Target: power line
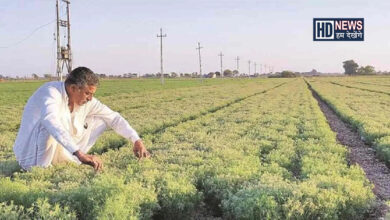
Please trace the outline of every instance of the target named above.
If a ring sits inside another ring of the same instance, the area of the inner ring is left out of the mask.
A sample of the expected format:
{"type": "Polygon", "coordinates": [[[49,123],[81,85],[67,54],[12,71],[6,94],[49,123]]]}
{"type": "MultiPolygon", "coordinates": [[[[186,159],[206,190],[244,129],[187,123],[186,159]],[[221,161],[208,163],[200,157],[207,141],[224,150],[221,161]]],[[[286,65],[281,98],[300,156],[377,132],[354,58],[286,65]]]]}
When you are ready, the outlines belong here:
{"type": "MultiPolygon", "coordinates": [[[[56,18],[54,19],[49,22],[39,26],[31,31],[30,34],[29,34],[24,38],[12,44],[10,44],[7,46],[0,46],[1,49],[6,49],[11,47],[16,46],[27,40],[32,37],[32,35],[38,31],[39,30],[55,22],[57,20],[56,18]]],[[[65,14],[64,12],[61,16],[65,14]]]]}
{"type": "Polygon", "coordinates": [[[26,37],[19,41],[14,43],[7,46],[0,46],[0,48],[4,48],[2,49],[13,47],[11,46],[16,46],[20,44],[28,39],[36,32],[46,26],[50,24],[51,24],[57,20],[55,19],[53,20],[48,23],[42,25],[36,28],[26,37]]]}

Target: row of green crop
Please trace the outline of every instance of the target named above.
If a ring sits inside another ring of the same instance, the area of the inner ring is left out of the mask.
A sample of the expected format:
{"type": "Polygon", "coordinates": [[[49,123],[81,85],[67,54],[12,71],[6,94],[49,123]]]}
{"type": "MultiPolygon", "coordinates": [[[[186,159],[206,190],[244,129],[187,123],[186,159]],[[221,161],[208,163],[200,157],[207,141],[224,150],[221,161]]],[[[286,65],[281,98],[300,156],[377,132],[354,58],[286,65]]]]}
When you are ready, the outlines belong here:
{"type": "MultiPolygon", "coordinates": [[[[205,82],[203,83],[197,82],[197,86],[185,87],[178,89],[171,89],[168,87],[164,89],[158,89],[134,92],[130,84],[128,89],[128,93],[120,93],[109,96],[97,96],[101,101],[111,107],[112,109],[121,113],[131,121],[134,121],[134,125],[137,130],[145,130],[152,129],[156,126],[155,122],[169,121],[172,116],[179,116],[184,113],[190,114],[197,110],[211,106],[216,106],[222,103],[246,94],[251,94],[264,88],[257,86],[258,84],[262,84],[264,80],[249,81],[245,80],[239,80],[235,81],[228,81],[223,85],[213,84],[218,81],[205,82]],[[157,111],[169,114],[166,118],[157,111]],[[148,112],[141,114],[146,111],[153,111],[155,114],[148,112]],[[137,120],[137,117],[141,117],[142,121],[137,120]],[[175,113],[173,106],[177,108],[175,113]],[[160,116],[158,119],[154,115],[160,116]],[[195,100],[191,103],[189,100],[195,100]]],[[[5,131],[15,132],[18,130],[23,109],[28,98],[34,91],[38,85],[36,83],[16,84],[18,85],[10,85],[0,84],[0,88],[8,85],[8,90],[3,92],[0,96],[0,111],[2,115],[0,119],[0,132],[5,131]],[[13,91],[12,88],[21,90],[20,86],[26,88],[21,92],[13,91]],[[9,103],[5,97],[11,97],[15,103],[9,103]]],[[[116,90],[114,86],[109,87],[102,83],[98,91],[105,89],[116,90]]],[[[144,87],[148,88],[150,82],[146,80],[144,87]]],[[[104,82],[109,84],[110,81],[104,82]]]]}
{"type": "MultiPolygon", "coordinates": [[[[362,217],[362,213],[367,209],[373,196],[363,173],[360,168],[347,166],[345,158],[345,149],[341,146],[336,144],[335,137],[310,93],[300,81],[285,88],[271,91],[264,97],[257,97],[262,100],[254,103],[254,112],[261,113],[256,120],[256,126],[248,126],[246,134],[250,134],[252,141],[260,141],[253,143],[253,156],[259,156],[261,162],[260,173],[252,177],[250,176],[243,182],[236,184],[237,180],[234,176],[229,178],[225,173],[207,179],[207,183],[211,182],[211,192],[217,191],[216,197],[220,199],[223,212],[227,217],[253,219],[284,219],[288,218],[297,219],[305,219],[320,218],[331,219],[351,217],[356,218],[362,217]]],[[[239,181],[244,180],[241,176],[239,181]]],[[[240,147],[235,151],[240,151],[240,147]]],[[[206,187],[205,192],[209,192],[206,187]]]]}
{"type": "MultiPolygon", "coordinates": [[[[110,96],[98,97],[101,101],[109,106],[114,110],[120,112],[142,136],[168,126],[176,124],[186,119],[199,116],[199,115],[232,102],[237,99],[239,99],[267,89],[284,82],[286,80],[276,80],[264,82],[264,80],[256,80],[252,81],[244,80],[231,81],[219,86],[218,81],[190,82],[198,85],[197,87],[193,85],[188,88],[183,86],[179,89],[173,89],[169,87],[162,89],[155,85],[155,90],[141,92],[136,89],[133,93],[125,94],[119,94],[110,96]]],[[[20,99],[18,105],[8,105],[0,106],[0,113],[5,116],[0,118],[0,170],[2,175],[8,175],[19,168],[13,155],[12,148],[17,132],[21,118],[23,107],[21,106],[26,100],[20,99]]],[[[100,153],[106,151],[111,148],[118,148],[128,143],[126,140],[120,137],[110,130],[104,134],[96,144],[92,151],[96,153],[100,153]]],[[[30,89],[36,87],[35,83],[27,83],[25,89],[33,93],[30,89]]],[[[144,86],[148,89],[153,81],[146,81],[144,86]]],[[[102,83],[101,88],[107,90],[107,85],[102,83]]],[[[128,90],[132,91],[131,82],[128,90]]],[[[189,83],[183,80],[183,84],[187,85],[189,83]]],[[[12,97],[12,91],[8,92],[12,97]]],[[[111,82],[106,80],[106,84],[111,82]]],[[[108,89],[116,89],[112,87],[108,89]]]]}
{"type": "Polygon", "coordinates": [[[88,167],[69,164],[58,165],[48,169],[37,168],[28,173],[15,173],[12,178],[0,178],[0,201],[8,202],[13,201],[14,205],[28,209],[38,201],[48,201],[53,207],[59,204],[62,209],[58,211],[58,215],[75,215],[81,219],[109,218],[116,219],[148,219],[152,217],[167,219],[178,218],[183,219],[190,218],[203,202],[216,213],[226,218],[242,219],[329,219],[362,218],[365,211],[370,207],[373,196],[370,185],[361,169],[355,166],[347,167],[345,148],[337,144],[335,138],[319,108],[302,80],[297,80],[260,94],[243,99],[217,111],[202,115],[195,119],[165,129],[164,132],[145,135],[144,140],[153,155],[151,159],[137,162],[132,155],[130,146],[107,152],[101,155],[106,167],[102,173],[96,174],[88,167]]]}
{"type": "Polygon", "coordinates": [[[369,91],[381,93],[390,94],[390,77],[388,76],[360,76],[356,77],[335,77],[317,78],[316,81],[327,82],[328,82],[338,85],[336,84],[342,85],[353,88],[356,88],[369,91]]]}
{"type": "MultiPolygon", "coordinates": [[[[205,88],[200,87],[195,90],[182,89],[186,91],[167,91],[161,96],[161,92],[152,94],[146,93],[145,95],[150,97],[154,101],[150,102],[155,105],[151,108],[157,109],[156,103],[160,103],[163,101],[171,99],[179,96],[179,97],[184,98],[182,104],[180,101],[176,101],[174,106],[170,105],[161,105],[167,109],[166,113],[171,114],[172,111],[179,111],[183,109],[182,107],[185,106],[189,108],[188,112],[196,114],[198,111],[210,108],[209,104],[213,106],[224,104],[226,103],[226,98],[228,102],[233,98],[245,96],[254,92],[263,91],[267,88],[273,86],[274,83],[268,81],[265,85],[261,82],[245,82],[237,81],[232,85],[228,84],[221,87],[215,87],[210,91],[207,87],[205,88]],[[191,106],[191,103],[187,101],[190,100],[196,105],[191,106]],[[258,86],[253,88],[254,84],[258,86]],[[203,103],[198,100],[204,100],[203,103]],[[229,96],[231,97],[229,101],[229,96]]],[[[113,147],[119,143],[124,144],[123,140],[111,133],[102,137],[94,148],[99,148],[99,146],[106,146],[113,147]],[[112,138],[107,138],[107,136],[112,138]]],[[[18,168],[16,161],[12,160],[1,161],[2,171],[8,175],[18,168]]],[[[151,115],[142,111],[138,111],[141,115],[139,120],[146,118],[151,115]]],[[[2,144],[9,148],[13,142],[9,138],[7,141],[3,141],[2,144]]],[[[126,99],[122,100],[122,105],[131,104],[134,100],[129,101],[127,96],[126,99]]],[[[159,112],[155,114],[164,119],[164,114],[159,112]]],[[[134,101],[138,101],[142,99],[142,95],[140,99],[134,101]]],[[[108,97],[105,101],[109,101],[108,97]]],[[[139,123],[143,123],[140,120],[139,123]]],[[[49,178],[52,178],[51,174],[49,178]]],[[[78,179],[81,181],[82,178],[78,179]]]]}
{"type": "MultiPolygon", "coordinates": [[[[166,85],[163,86],[159,85],[157,80],[124,80],[120,81],[116,80],[106,80],[101,83],[97,92],[97,97],[102,99],[102,101],[107,102],[117,108],[114,110],[121,111],[123,106],[125,108],[138,108],[144,104],[149,102],[148,97],[156,97],[154,101],[158,101],[159,98],[164,97],[164,95],[158,97],[159,94],[163,93],[167,94],[172,93],[177,90],[183,90],[190,89],[193,87],[204,88],[212,87],[214,85],[218,85],[216,81],[206,81],[202,84],[197,81],[191,81],[182,83],[167,81],[166,85]]],[[[9,82],[0,84],[0,111],[2,115],[0,119],[0,131],[16,131],[18,129],[23,108],[28,99],[38,87],[45,83],[44,81],[39,81],[37,82],[26,82],[22,83],[18,82],[9,82]]],[[[237,83],[233,81],[226,83],[229,85],[237,83]]],[[[197,91],[196,88],[192,91],[197,91]]]]}
{"type": "Polygon", "coordinates": [[[390,100],[390,95],[378,93],[379,92],[371,92],[357,88],[349,88],[345,86],[324,82],[320,80],[310,81],[309,82],[313,88],[323,100],[329,104],[333,110],[356,129],[357,129],[363,139],[368,143],[373,145],[377,150],[377,155],[381,158],[388,164],[390,164],[390,125],[389,121],[390,115],[390,110],[389,106],[390,100]]]}

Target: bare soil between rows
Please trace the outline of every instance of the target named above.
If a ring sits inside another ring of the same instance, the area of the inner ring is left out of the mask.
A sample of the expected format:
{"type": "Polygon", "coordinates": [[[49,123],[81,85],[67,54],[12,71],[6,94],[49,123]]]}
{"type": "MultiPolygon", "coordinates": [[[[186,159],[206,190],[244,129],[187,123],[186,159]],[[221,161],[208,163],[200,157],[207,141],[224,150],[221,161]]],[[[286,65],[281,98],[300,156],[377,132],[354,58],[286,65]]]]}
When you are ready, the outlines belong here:
{"type": "Polygon", "coordinates": [[[348,147],[349,154],[348,159],[350,164],[358,164],[364,171],[370,182],[374,184],[373,192],[377,197],[375,206],[373,208],[365,217],[368,219],[383,219],[390,208],[385,204],[386,200],[390,200],[390,170],[383,161],[381,161],[377,158],[375,149],[363,141],[359,133],[348,124],[341,120],[339,116],[328,106],[308,84],[313,96],[318,102],[318,104],[325,116],[332,130],[337,133],[337,141],[341,144],[348,147]]]}

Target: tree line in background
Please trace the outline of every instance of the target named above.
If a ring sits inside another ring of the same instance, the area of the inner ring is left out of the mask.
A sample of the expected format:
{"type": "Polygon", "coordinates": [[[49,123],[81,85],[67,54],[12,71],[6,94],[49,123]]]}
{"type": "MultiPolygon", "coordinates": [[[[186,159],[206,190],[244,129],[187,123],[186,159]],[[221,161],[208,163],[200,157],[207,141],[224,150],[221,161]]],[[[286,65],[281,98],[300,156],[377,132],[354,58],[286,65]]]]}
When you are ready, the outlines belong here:
{"type": "MultiPolygon", "coordinates": [[[[246,74],[248,73],[241,73],[237,70],[224,69],[223,73],[223,77],[254,77],[283,78],[287,78],[303,76],[309,76],[332,75],[338,75],[335,73],[321,73],[314,69],[309,72],[294,72],[289,70],[285,70],[280,72],[260,73],[246,74]]],[[[372,75],[379,74],[386,75],[390,74],[390,72],[384,71],[385,72],[380,71],[376,72],[374,67],[370,65],[364,66],[360,66],[353,60],[348,60],[343,62],[343,67],[346,75],[372,75]]],[[[164,78],[201,78],[199,77],[208,78],[221,78],[221,72],[217,71],[215,72],[210,72],[201,76],[201,75],[196,72],[188,73],[179,73],[173,72],[164,74],[164,78]]],[[[120,75],[108,74],[98,74],[100,78],[160,78],[162,73],[147,73],[143,75],[136,73],[125,73],[120,75]]],[[[37,80],[42,79],[51,80],[55,80],[58,78],[50,74],[43,74],[42,78],[38,74],[34,73],[29,76],[19,77],[20,76],[13,77],[5,76],[0,74],[0,82],[6,80],[31,79],[37,80]]]]}
{"type": "Polygon", "coordinates": [[[374,67],[370,65],[364,66],[360,66],[353,60],[348,60],[343,62],[343,67],[345,70],[345,74],[348,75],[365,75],[384,74],[390,74],[387,72],[376,72],[374,67]]]}

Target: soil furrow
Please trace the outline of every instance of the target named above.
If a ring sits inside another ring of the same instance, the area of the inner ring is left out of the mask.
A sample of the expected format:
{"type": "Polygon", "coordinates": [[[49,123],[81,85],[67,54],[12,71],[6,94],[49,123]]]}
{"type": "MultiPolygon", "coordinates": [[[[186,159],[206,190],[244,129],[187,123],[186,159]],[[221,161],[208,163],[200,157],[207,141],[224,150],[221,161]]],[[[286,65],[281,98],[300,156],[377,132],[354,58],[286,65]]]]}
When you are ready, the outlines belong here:
{"type": "Polygon", "coordinates": [[[385,204],[386,200],[390,200],[390,170],[385,164],[376,157],[376,152],[374,148],[366,144],[361,138],[358,132],[353,129],[349,124],[341,120],[334,110],[325,103],[318,95],[315,90],[312,89],[310,84],[306,82],[314,97],[318,102],[318,104],[325,116],[332,130],[337,133],[337,139],[340,144],[348,147],[349,153],[348,159],[351,164],[358,164],[364,171],[367,177],[374,186],[373,192],[377,197],[377,203],[372,212],[368,214],[367,218],[372,219],[379,219],[384,217],[388,211],[389,207],[385,204]]]}

